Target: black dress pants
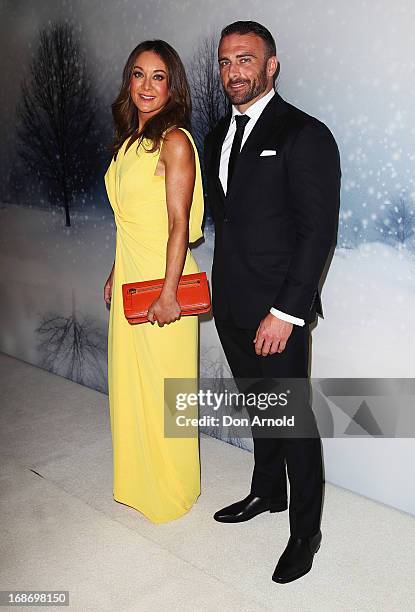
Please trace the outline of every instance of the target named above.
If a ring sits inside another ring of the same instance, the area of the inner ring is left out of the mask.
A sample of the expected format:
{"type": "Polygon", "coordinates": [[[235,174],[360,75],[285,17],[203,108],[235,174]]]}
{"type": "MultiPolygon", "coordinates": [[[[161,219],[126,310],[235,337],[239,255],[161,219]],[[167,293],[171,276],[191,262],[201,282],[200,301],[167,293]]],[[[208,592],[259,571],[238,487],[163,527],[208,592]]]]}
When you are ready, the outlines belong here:
{"type": "MultiPolygon", "coordinates": [[[[254,446],[254,467],[251,485],[251,493],[263,497],[270,497],[272,504],[283,505],[287,502],[287,491],[286,468],[288,474],[290,489],[289,518],[291,534],[296,537],[306,537],[314,535],[320,528],[324,484],[323,475],[321,439],[315,426],[315,436],[298,438],[290,437],[258,437],[252,427],[252,434],[254,446]]],[[[295,325],[283,352],[264,357],[256,355],[254,341],[256,330],[239,328],[229,321],[215,319],[216,328],[234,379],[308,378],[309,344],[310,335],[308,323],[303,327],[295,325]]],[[[309,403],[305,402],[304,411],[315,423],[309,403]]]]}

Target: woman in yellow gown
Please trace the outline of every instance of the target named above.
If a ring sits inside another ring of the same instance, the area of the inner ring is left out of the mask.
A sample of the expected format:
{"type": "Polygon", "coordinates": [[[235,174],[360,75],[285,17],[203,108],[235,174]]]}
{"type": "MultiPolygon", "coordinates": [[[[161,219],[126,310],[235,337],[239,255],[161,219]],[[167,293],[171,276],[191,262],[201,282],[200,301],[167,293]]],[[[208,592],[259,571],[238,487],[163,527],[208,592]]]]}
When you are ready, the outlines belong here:
{"type": "Polygon", "coordinates": [[[108,378],[110,417],[113,448],[113,495],[115,500],[138,510],[154,523],[162,523],[176,519],[188,511],[201,494],[198,437],[169,438],[164,436],[164,378],[198,378],[198,320],[194,315],[180,318],[180,308],[176,299],[179,276],[200,271],[187,245],[202,237],[203,193],[199,160],[194,142],[187,128],[190,122],[190,96],[184,68],[179,57],[172,47],[163,41],[147,41],[135,47],[126,63],[120,92],[112,107],[116,134],[113,158],[105,176],[106,189],[116,222],[116,251],[114,265],[104,289],[104,299],[111,304],[108,334],[108,378]],[[130,325],[123,314],[122,283],[165,278],[161,297],[150,306],[148,323],[130,325]]]}

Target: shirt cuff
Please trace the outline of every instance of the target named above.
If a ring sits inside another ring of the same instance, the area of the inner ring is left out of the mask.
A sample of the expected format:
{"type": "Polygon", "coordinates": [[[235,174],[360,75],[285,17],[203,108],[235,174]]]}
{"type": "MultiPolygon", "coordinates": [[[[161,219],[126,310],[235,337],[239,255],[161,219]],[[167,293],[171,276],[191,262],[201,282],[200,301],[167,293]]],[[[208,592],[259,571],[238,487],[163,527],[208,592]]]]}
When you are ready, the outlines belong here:
{"type": "Polygon", "coordinates": [[[271,314],[272,314],[278,318],[288,322],[296,325],[303,326],[305,325],[305,321],[303,319],[296,317],[293,316],[283,312],[273,307],[270,310],[271,314]]]}

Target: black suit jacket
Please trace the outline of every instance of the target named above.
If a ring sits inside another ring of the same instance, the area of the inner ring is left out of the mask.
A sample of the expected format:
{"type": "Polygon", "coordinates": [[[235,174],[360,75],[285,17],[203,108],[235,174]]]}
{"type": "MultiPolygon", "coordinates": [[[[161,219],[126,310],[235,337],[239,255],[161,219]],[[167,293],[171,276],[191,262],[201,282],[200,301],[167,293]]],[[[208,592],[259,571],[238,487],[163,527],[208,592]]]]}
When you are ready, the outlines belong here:
{"type": "Polygon", "coordinates": [[[338,148],[331,132],[323,123],[286,102],[276,93],[266,106],[248,137],[239,155],[228,194],[224,194],[219,177],[219,167],[222,145],[230,123],[231,115],[222,118],[212,132],[206,137],[204,155],[207,197],[215,225],[215,243],[212,273],[212,291],[213,313],[216,318],[227,320],[230,316],[239,327],[255,329],[272,306],[291,315],[310,321],[314,320],[317,312],[322,315],[318,284],[330,251],[336,242],[340,195],[340,162],[338,148]],[[259,156],[264,149],[276,150],[276,156],[259,156]]]}

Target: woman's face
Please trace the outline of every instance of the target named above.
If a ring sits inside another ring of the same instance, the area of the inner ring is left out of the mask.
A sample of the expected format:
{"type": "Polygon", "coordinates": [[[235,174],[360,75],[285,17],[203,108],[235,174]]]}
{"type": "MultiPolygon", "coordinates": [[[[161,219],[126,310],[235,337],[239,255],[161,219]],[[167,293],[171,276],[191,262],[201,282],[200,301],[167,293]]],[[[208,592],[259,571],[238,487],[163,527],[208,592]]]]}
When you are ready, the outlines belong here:
{"type": "Polygon", "coordinates": [[[159,112],[166,104],[169,98],[167,67],[159,55],[152,51],[143,51],[136,57],[130,81],[130,94],[133,101],[139,112],[143,117],[146,120],[159,112]]]}

